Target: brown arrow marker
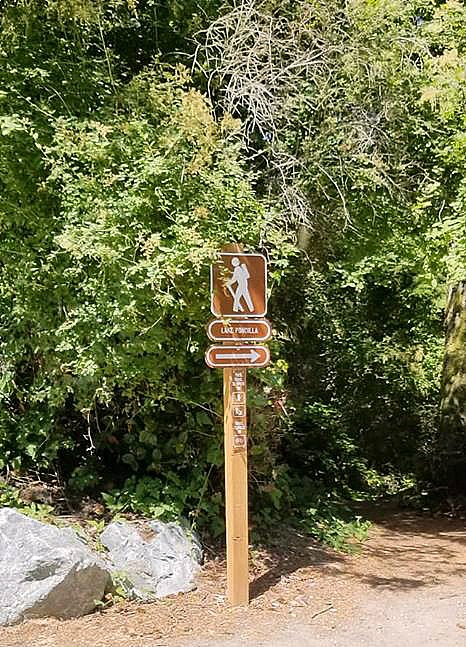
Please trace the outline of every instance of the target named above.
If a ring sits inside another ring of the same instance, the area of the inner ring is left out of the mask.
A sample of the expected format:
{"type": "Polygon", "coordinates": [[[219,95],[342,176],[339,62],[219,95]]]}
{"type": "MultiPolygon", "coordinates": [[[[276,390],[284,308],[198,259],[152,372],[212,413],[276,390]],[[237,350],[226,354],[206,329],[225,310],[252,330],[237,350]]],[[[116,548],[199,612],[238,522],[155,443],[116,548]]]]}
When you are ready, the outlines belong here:
{"type": "Polygon", "coordinates": [[[257,345],[228,346],[213,345],[207,351],[205,357],[206,362],[209,367],[214,368],[237,367],[236,366],[253,368],[266,366],[270,360],[270,353],[268,347],[257,345]]]}

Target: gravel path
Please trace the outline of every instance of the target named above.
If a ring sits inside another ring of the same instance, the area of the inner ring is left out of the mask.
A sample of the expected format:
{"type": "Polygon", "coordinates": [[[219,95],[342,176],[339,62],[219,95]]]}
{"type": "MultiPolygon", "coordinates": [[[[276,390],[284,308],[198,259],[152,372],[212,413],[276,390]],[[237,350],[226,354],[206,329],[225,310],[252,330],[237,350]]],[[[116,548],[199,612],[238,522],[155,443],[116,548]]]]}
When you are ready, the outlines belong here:
{"type": "Polygon", "coordinates": [[[247,628],[228,639],[205,640],[190,642],[190,647],[319,647],[466,647],[466,522],[419,518],[415,516],[393,513],[379,517],[361,556],[329,566],[326,579],[320,582],[320,594],[324,593],[328,603],[318,612],[311,604],[311,611],[303,611],[279,629],[275,629],[272,622],[264,627],[255,626],[256,638],[247,628]]]}
{"type": "Polygon", "coordinates": [[[337,621],[330,620],[326,627],[324,622],[307,622],[303,620],[291,622],[287,628],[275,634],[271,626],[269,638],[254,639],[240,636],[226,640],[215,640],[190,642],[191,647],[373,647],[466,647],[466,583],[464,578],[455,578],[447,585],[434,587],[428,590],[404,592],[380,591],[375,593],[361,605],[357,606],[345,620],[337,621]]]}

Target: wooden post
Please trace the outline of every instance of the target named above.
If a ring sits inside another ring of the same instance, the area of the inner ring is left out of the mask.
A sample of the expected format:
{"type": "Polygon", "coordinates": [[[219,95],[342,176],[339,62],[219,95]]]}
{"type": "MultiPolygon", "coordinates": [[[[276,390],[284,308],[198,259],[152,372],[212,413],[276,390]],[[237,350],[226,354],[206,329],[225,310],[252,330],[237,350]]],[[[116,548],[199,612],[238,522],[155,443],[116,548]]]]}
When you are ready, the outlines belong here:
{"type": "Polygon", "coordinates": [[[230,604],[234,606],[247,606],[249,602],[248,537],[248,479],[247,456],[246,382],[246,368],[224,368],[224,418],[225,472],[226,520],[227,569],[227,597],[230,604]]]}

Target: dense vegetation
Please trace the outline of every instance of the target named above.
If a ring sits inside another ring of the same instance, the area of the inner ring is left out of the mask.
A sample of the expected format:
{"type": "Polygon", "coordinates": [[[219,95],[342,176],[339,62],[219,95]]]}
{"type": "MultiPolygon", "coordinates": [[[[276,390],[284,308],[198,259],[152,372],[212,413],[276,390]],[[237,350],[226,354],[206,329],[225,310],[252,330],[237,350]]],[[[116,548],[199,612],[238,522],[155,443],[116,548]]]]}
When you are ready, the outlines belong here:
{"type": "Polygon", "coordinates": [[[466,9],[461,2],[425,0],[284,0],[228,2],[161,0],[6,0],[0,10],[0,468],[5,475],[26,473],[55,474],[71,496],[102,496],[110,510],[133,510],[152,515],[187,514],[216,533],[222,529],[222,478],[221,375],[204,367],[205,325],[209,318],[208,267],[221,245],[235,241],[267,254],[270,262],[271,317],[275,326],[272,366],[250,376],[251,484],[257,521],[264,523],[293,508],[314,532],[320,514],[333,518],[333,503],[350,497],[435,487],[445,494],[466,487],[465,385],[466,135],[466,9]]]}

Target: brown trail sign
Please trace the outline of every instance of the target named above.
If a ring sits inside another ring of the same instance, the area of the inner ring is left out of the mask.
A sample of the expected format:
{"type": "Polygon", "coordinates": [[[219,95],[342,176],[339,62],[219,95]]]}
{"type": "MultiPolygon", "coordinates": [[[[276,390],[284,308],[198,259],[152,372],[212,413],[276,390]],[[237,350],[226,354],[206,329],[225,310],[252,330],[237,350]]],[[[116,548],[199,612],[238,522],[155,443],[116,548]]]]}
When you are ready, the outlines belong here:
{"type": "Polygon", "coordinates": [[[266,270],[267,262],[264,256],[260,254],[233,253],[221,253],[218,262],[211,266],[211,312],[218,317],[252,317],[257,318],[265,316],[267,309],[267,287],[266,270]]]}
{"type": "Polygon", "coordinates": [[[249,601],[248,552],[248,484],[247,461],[246,376],[247,367],[264,367],[270,362],[270,352],[266,346],[254,344],[243,344],[248,341],[267,341],[271,336],[271,325],[264,317],[267,311],[267,261],[263,255],[243,253],[238,245],[233,245],[233,251],[219,253],[219,260],[211,266],[211,311],[218,318],[208,325],[208,334],[211,340],[230,343],[211,346],[206,353],[206,364],[212,368],[223,368],[224,384],[225,505],[226,511],[227,566],[227,597],[231,605],[247,605],[249,601]]]}
{"type": "Polygon", "coordinates": [[[228,318],[224,319],[215,319],[210,322],[207,329],[207,333],[210,339],[214,341],[236,341],[240,342],[249,341],[264,342],[271,338],[272,331],[270,322],[266,319],[237,319],[228,318]]]}
{"type": "Polygon", "coordinates": [[[270,362],[270,353],[268,348],[264,346],[252,345],[243,345],[239,346],[225,345],[223,346],[217,345],[210,347],[206,353],[206,362],[209,367],[214,368],[236,367],[237,366],[254,368],[255,367],[264,367],[270,362]]]}

